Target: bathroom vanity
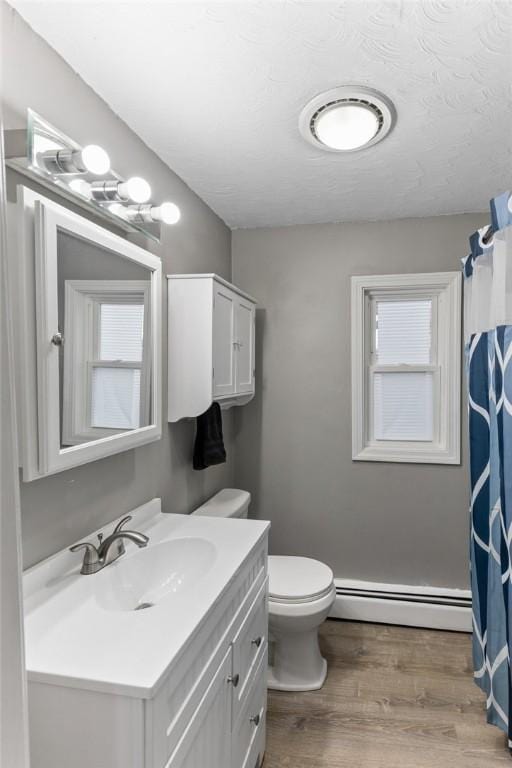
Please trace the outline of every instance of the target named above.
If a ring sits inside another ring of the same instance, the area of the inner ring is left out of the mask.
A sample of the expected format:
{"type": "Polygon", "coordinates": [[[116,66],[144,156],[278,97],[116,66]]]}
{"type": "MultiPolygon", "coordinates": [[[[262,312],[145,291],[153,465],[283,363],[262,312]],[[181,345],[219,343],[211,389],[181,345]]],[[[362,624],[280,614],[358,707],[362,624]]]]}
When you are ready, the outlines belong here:
{"type": "MultiPolygon", "coordinates": [[[[81,554],[63,551],[27,571],[24,576],[26,643],[26,659],[28,672],[32,767],[40,768],[258,768],[263,758],[265,739],[267,646],[267,539],[269,526],[267,522],[162,514],[160,500],[155,499],[134,511],[130,527],[150,537],[148,547],[139,550],[128,541],[125,555],[94,575],[80,575],[81,554]]],[[[97,533],[108,534],[116,521],[97,533]]]]}

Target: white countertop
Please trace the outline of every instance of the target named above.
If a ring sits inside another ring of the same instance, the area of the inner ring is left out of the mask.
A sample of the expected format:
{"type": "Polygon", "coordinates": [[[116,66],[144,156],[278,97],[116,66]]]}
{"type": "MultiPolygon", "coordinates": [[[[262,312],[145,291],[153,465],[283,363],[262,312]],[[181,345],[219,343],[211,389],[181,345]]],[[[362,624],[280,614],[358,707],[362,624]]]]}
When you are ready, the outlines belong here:
{"type": "MultiPolygon", "coordinates": [[[[24,573],[26,663],[29,681],[76,687],[143,698],[151,697],[163,676],[167,674],[178,660],[192,637],[236,576],[244,561],[259,544],[269,528],[269,522],[168,514],[160,512],[160,499],[154,499],[131,513],[134,519],[125,527],[145,533],[151,539],[146,549],[140,550],[130,541],[126,541],[126,554],[94,575],[80,575],[83,551],[72,553],[65,550],[38,564],[24,573]],[[160,600],[153,608],[145,610],[109,610],[101,596],[106,592],[114,569],[140,551],[150,552],[150,548],[170,539],[198,537],[211,542],[215,548],[214,563],[206,574],[190,581],[182,592],[160,600]]],[[[100,530],[107,536],[114,528],[115,521],[100,530]]],[[[86,538],[93,541],[95,533],[86,538]]]]}

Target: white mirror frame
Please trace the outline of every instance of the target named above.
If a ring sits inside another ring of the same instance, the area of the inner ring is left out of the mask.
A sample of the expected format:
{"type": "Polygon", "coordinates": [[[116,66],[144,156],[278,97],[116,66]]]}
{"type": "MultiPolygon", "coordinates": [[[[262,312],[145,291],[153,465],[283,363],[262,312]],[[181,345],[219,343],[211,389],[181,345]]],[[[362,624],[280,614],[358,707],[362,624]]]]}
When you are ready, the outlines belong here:
{"type": "Polygon", "coordinates": [[[18,369],[21,388],[22,432],[22,451],[23,481],[29,481],[74,467],[160,439],[162,434],[161,415],[161,291],[162,268],[160,259],[151,253],[55,203],[30,189],[20,185],[18,189],[20,252],[19,284],[21,296],[20,307],[21,311],[18,347],[20,355],[18,369]],[[59,369],[59,347],[51,343],[52,336],[58,332],[57,317],[57,234],[58,229],[117,253],[128,260],[138,263],[150,270],[151,320],[151,381],[152,423],[125,433],[110,435],[87,443],[64,448],[60,446],[59,369]]]}

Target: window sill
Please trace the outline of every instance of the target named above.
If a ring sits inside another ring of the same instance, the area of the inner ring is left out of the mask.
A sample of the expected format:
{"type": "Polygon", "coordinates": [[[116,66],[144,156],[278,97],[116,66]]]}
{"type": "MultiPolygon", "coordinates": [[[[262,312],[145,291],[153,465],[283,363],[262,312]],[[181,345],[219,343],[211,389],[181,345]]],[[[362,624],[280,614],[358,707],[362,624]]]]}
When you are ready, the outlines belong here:
{"type": "Polygon", "coordinates": [[[412,448],[402,449],[389,447],[383,448],[372,446],[368,446],[358,450],[354,450],[352,457],[353,461],[361,461],[401,463],[438,464],[461,465],[460,455],[458,451],[451,451],[438,447],[427,449],[416,449],[412,448]]]}

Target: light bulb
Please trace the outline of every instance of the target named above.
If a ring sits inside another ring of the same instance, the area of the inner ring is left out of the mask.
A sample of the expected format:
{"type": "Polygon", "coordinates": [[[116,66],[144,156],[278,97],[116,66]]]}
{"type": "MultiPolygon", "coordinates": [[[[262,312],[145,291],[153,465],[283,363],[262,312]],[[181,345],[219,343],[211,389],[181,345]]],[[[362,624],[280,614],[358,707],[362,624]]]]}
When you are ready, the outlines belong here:
{"type": "Polygon", "coordinates": [[[102,175],[107,174],[110,168],[110,160],[108,154],[99,145],[89,145],[82,149],[75,149],[65,148],[48,150],[40,155],[41,161],[46,169],[50,172],[56,175],[67,174],[79,174],[90,173],[94,175],[102,175]]]}
{"type": "Polygon", "coordinates": [[[125,182],[121,182],[118,186],[118,192],[121,198],[127,198],[137,203],[145,203],[151,198],[151,188],[147,181],[146,181],[140,177],[132,177],[125,182]]]}
{"type": "Polygon", "coordinates": [[[81,179],[73,179],[69,184],[70,189],[71,189],[76,193],[82,196],[87,199],[91,199],[91,186],[85,180],[81,179]]]}
{"type": "Polygon", "coordinates": [[[109,212],[121,218],[126,218],[126,211],[125,207],[120,203],[114,203],[108,206],[109,212]]]}
{"type": "Polygon", "coordinates": [[[81,157],[83,165],[87,171],[95,175],[105,175],[110,169],[110,158],[106,151],[101,147],[97,145],[92,144],[85,147],[81,150],[81,157]]]}
{"type": "Polygon", "coordinates": [[[379,127],[378,119],[374,111],[361,105],[345,104],[340,104],[324,111],[319,114],[314,123],[314,131],[319,141],[332,149],[344,151],[352,150],[365,145],[373,139],[378,131],[379,127]]]}
{"type": "Polygon", "coordinates": [[[171,202],[163,202],[160,206],[151,208],[151,218],[156,221],[161,221],[166,224],[171,225],[175,224],[181,219],[181,213],[179,207],[175,204],[171,202]]]}

